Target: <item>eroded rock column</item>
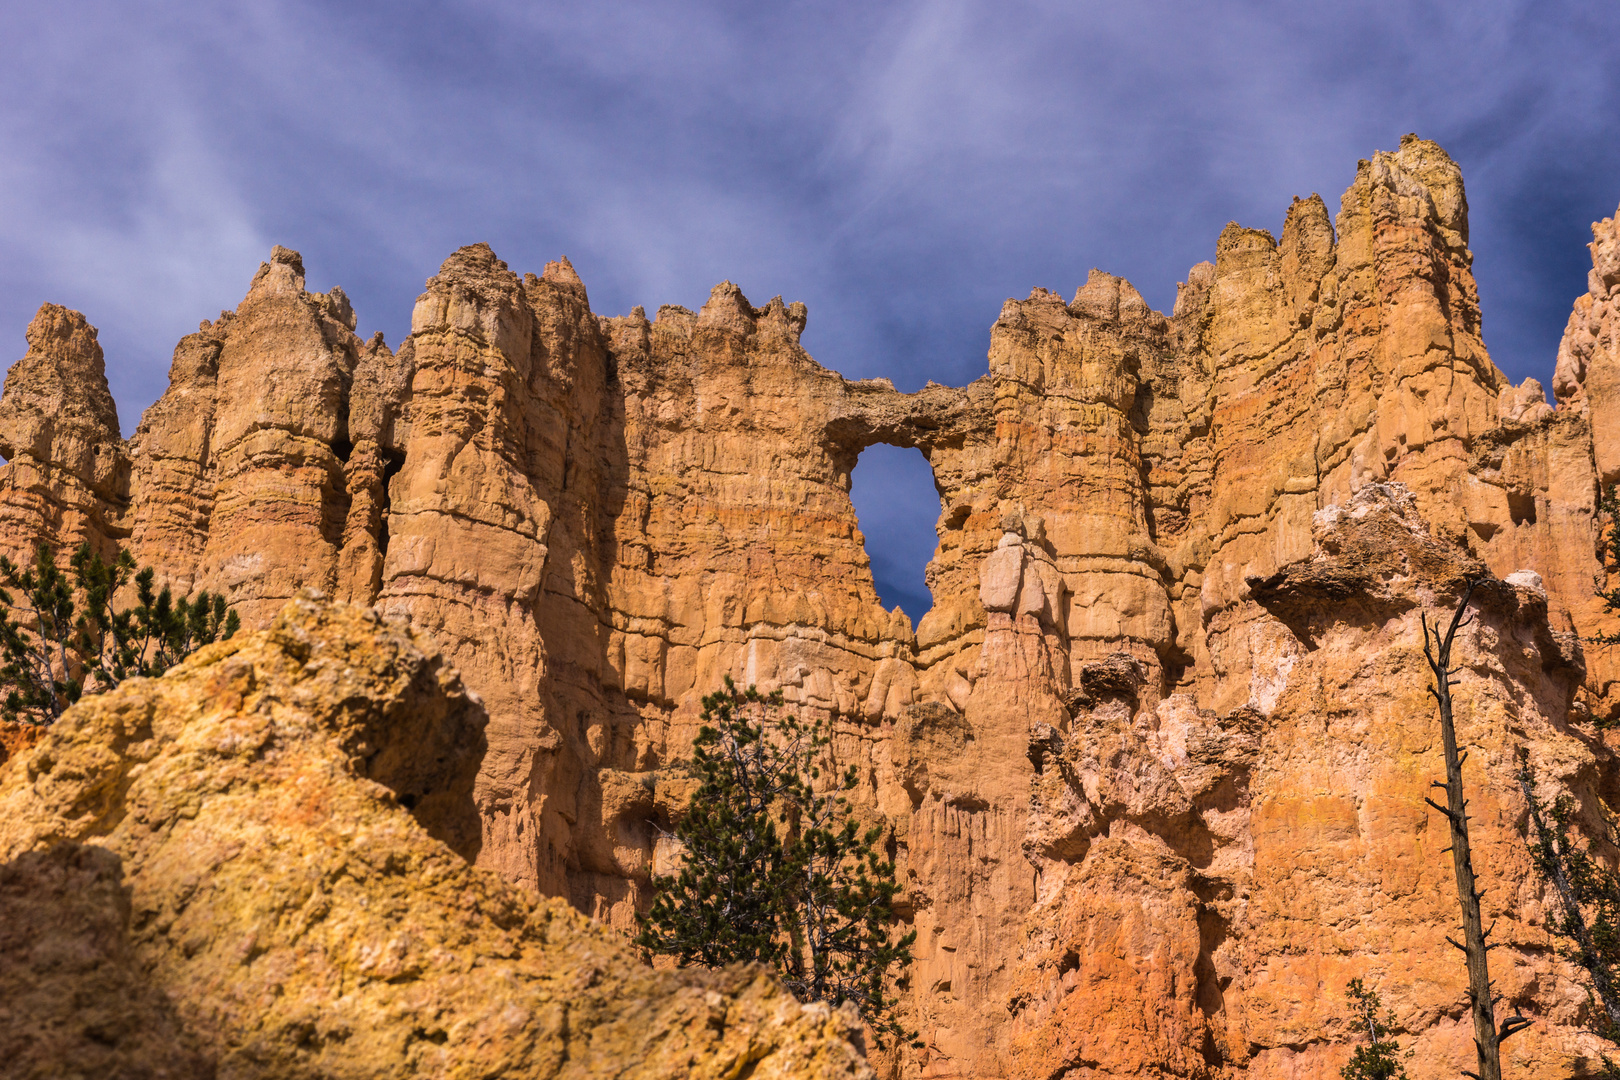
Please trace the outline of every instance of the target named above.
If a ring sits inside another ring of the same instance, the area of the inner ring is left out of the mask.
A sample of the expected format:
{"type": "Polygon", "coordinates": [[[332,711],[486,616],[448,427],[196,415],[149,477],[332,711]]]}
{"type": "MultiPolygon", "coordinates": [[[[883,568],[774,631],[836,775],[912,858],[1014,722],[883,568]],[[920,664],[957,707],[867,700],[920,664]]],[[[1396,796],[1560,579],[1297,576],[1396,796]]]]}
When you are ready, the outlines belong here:
{"type": "Polygon", "coordinates": [[[82,314],[47,302],[27,327],[28,352],[8,370],[0,400],[0,455],[7,461],[0,473],[0,549],[17,562],[32,561],[34,544],[43,540],[65,550],[87,540],[107,555],[118,534],[117,519],[128,497],[129,465],[120,435],[116,408],[107,385],[103,354],[95,331],[82,314]]]}

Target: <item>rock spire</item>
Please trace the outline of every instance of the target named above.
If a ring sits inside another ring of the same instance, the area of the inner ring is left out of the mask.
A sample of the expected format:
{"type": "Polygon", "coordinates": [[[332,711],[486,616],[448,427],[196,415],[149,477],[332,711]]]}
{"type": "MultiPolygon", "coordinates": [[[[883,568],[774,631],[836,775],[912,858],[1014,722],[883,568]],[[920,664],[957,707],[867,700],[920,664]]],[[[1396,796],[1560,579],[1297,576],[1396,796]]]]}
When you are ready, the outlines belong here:
{"type": "Polygon", "coordinates": [[[1551,1075],[1589,1052],[1574,975],[1547,947],[1543,896],[1522,848],[1518,758],[1589,806],[1606,805],[1612,753],[1583,723],[1620,710],[1614,657],[1580,642],[1609,623],[1595,600],[1598,486],[1620,477],[1617,218],[1594,226],[1593,269],[1551,373],[1556,407],[1535,380],[1511,386],[1484,347],[1461,172],[1439,146],[1412,136],[1363,162],[1335,210],[1315,194],[1289,206],[1280,234],[1229,224],[1163,315],[1122,279],[1094,270],[1070,299],[1044,288],[1005,303],[991,329],[986,375],[966,386],[899,393],[885,380],[846,381],[804,352],[802,303],[755,305],[728,281],[701,308],[599,317],[566,259],[519,277],[484,244],[460,249],[428,281],[399,350],[360,337],[343,293],[308,294],[297,254],[277,248],[240,306],[180,341],[168,389],[127,445],[119,441],[91,331],[78,314],[45,308],[0,401],[0,433],[14,458],[0,474],[0,539],[14,551],[36,538],[122,540],[178,584],[224,590],[257,627],[306,586],[375,607],[434,643],[483,704],[487,747],[472,783],[477,864],[623,931],[664,866],[701,698],[728,676],[832,717],[838,753],[860,766],[859,812],[888,830],[905,884],[900,909],[919,939],[907,1003],[925,1046],[877,1066],[918,1077],[1333,1076],[1349,1052],[1339,1010],[1349,977],[1376,986],[1410,1037],[1416,1076],[1451,1071],[1467,1050],[1463,972],[1443,941],[1453,913],[1443,835],[1421,800],[1440,766],[1417,629],[1422,611],[1447,607],[1464,578],[1488,573],[1479,622],[1459,638],[1458,730],[1469,745],[1477,859],[1499,927],[1493,971],[1508,1004],[1539,1022],[1508,1045],[1510,1074],[1551,1075]],[[859,452],[878,442],[922,450],[942,498],[928,612],[913,626],[879,605],[848,490],[859,452]]]}

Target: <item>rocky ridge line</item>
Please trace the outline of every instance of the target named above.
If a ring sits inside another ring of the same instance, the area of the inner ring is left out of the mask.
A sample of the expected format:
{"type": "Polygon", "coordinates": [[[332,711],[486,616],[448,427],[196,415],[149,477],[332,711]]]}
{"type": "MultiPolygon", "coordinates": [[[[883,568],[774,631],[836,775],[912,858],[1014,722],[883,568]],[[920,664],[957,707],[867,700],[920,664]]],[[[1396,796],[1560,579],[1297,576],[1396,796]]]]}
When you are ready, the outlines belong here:
{"type": "Polygon", "coordinates": [[[1509,1045],[1522,1069],[1554,1071],[1581,1059],[1579,987],[1541,929],[1547,899],[1524,871],[1515,770],[1520,749],[1593,811],[1612,804],[1612,752],[1582,722],[1616,712],[1615,657],[1577,640],[1609,625],[1595,600],[1598,484],[1616,479],[1615,219],[1595,227],[1594,272],[1561,347],[1550,407],[1537,381],[1510,386],[1484,347],[1461,172],[1437,145],[1413,137],[1361,163],[1334,216],[1319,196],[1293,202],[1279,235],[1231,224],[1182,285],[1172,314],[1153,312],[1127,281],[1095,271],[1069,300],[1042,288],[1005,304],[993,328],[985,378],[904,395],[882,380],[846,381],[804,353],[802,304],[753,305],[734,284],[718,285],[703,308],[600,318],[566,260],[519,278],[483,244],[461,249],[429,281],[399,352],[359,339],[342,295],[306,293],[297,255],[276,251],[239,309],[180,342],[170,389],[126,446],[89,406],[100,363],[78,336],[34,340],[0,394],[0,445],[32,447],[0,472],[0,543],[125,541],[178,582],[222,589],[258,624],[306,584],[407,619],[441,646],[488,707],[488,748],[474,785],[480,864],[623,929],[671,852],[661,834],[678,810],[698,699],[728,674],[833,717],[841,754],[863,765],[862,812],[891,827],[919,955],[907,1001],[927,1048],[883,1067],[923,1076],[1333,1076],[1347,1051],[1336,988],[1354,974],[1380,982],[1417,1049],[1416,1075],[1452,1067],[1464,1003],[1443,944],[1447,868],[1422,815],[1422,786],[1437,767],[1413,620],[1450,599],[1458,566],[1518,581],[1471,639],[1464,737],[1478,745],[1479,848],[1502,882],[1501,984],[1510,1003],[1543,1021],[1509,1045]],[[922,450],[942,500],[928,611],[913,623],[879,606],[847,487],[858,453],[878,441],[922,450]],[[68,348],[84,393],[23,405],[68,348]],[[44,410],[81,436],[25,437],[22,418],[44,410]],[[78,438],[121,467],[85,472],[78,438]]]}

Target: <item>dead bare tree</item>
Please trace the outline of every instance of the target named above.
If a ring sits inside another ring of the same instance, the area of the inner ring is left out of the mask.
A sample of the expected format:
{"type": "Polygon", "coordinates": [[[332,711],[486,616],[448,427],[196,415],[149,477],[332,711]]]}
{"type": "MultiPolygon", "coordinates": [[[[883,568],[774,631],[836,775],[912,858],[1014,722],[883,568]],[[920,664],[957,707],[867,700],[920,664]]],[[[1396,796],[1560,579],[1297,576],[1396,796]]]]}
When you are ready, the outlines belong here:
{"type": "Polygon", "coordinates": [[[1489,931],[1482,926],[1481,897],[1472,863],[1468,829],[1467,800],[1463,794],[1462,767],[1468,751],[1459,752],[1453,717],[1451,687],[1456,685],[1452,678],[1461,668],[1451,668],[1451,650],[1456,632],[1470,620],[1465,615],[1479,581],[1469,581],[1443,636],[1438,625],[1430,628],[1426,615],[1422,617],[1425,656],[1436,684],[1429,689],[1438,704],[1447,774],[1445,784],[1435,780],[1431,786],[1445,788],[1448,803],[1444,807],[1427,796],[1424,801],[1447,817],[1449,823],[1452,854],[1465,939],[1461,944],[1448,935],[1447,940],[1466,955],[1479,1072],[1462,1071],[1476,1080],[1501,1080],[1500,1043],[1531,1023],[1521,1016],[1508,1017],[1497,1029],[1487,960],[1489,931]]]}

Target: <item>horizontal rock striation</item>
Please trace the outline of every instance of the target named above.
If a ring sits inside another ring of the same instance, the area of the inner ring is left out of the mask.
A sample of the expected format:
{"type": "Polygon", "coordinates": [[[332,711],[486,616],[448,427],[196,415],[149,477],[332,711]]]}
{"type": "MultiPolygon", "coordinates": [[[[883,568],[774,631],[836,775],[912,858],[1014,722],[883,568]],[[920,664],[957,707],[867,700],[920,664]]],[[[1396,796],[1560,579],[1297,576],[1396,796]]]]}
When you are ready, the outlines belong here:
{"type": "Polygon", "coordinates": [[[1095,270],[1069,301],[1044,289],[1005,304],[991,331],[987,374],[968,386],[899,393],[886,380],[846,381],[802,350],[805,308],[717,285],[704,307],[600,318],[566,259],[519,278],[483,244],[458,250],[428,283],[400,349],[360,339],[343,293],[308,294],[297,254],[277,248],[239,307],[179,343],[168,392],[120,442],[92,331],[76,313],[44,308],[0,398],[0,546],[19,552],[38,538],[126,544],[179,585],[223,589],[254,626],[305,586],[377,607],[437,642],[487,709],[486,750],[471,788],[477,863],[621,929],[630,927],[685,791],[678,767],[694,736],[699,699],[728,675],[833,718],[838,752],[861,767],[860,812],[889,826],[906,885],[900,908],[919,938],[905,1002],[924,1046],[878,1064],[901,1075],[935,1077],[1334,1077],[1350,1051],[1342,985],[1361,975],[1393,1005],[1418,1076],[1450,1075],[1469,1058],[1464,969],[1450,954],[1447,842],[1421,798],[1442,769],[1419,650],[1421,615],[1446,609],[1472,574],[1515,582],[1483,589],[1457,690],[1489,916],[1501,920],[1494,969],[1506,1004],[1538,1022],[1507,1045],[1513,1075],[1562,1075],[1591,1060],[1582,990],[1543,929],[1549,898],[1526,866],[1520,756],[1594,816],[1615,803],[1613,754],[1587,721],[1620,712],[1614,657],[1579,640],[1610,625],[1596,600],[1599,484],[1620,479],[1620,236],[1612,219],[1595,226],[1594,269],[1558,355],[1552,407],[1536,380],[1510,386],[1484,347],[1461,173],[1437,145],[1412,137],[1362,163],[1335,216],[1319,196],[1293,202],[1279,236],[1230,224],[1162,315],[1123,280],[1095,270]],[[942,499],[929,610],[913,620],[880,607],[848,491],[858,454],[877,442],[922,450],[942,499]]]}

